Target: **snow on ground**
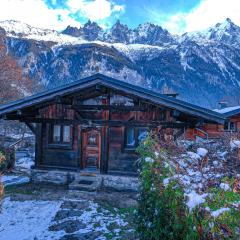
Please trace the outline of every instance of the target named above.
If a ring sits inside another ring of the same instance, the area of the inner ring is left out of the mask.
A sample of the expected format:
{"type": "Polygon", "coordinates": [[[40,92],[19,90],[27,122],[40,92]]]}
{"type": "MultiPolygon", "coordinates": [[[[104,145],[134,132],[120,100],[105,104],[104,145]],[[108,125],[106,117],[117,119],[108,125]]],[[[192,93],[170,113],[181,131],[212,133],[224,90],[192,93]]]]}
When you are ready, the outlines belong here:
{"type": "Polygon", "coordinates": [[[123,214],[118,213],[117,209],[114,208],[110,211],[107,209],[92,201],[71,199],[64,198],[60,201],[53,200],[49,201],[35,200],[37,201],[10,201],[10,198],[5,198],[3,202],[2,212],[0,215],[0,240],[44,240],[75,239],[94,239],[103,240],[110,239],[105,236],[110,235],[112,239],[128,239],[127,236],[120,238],[120,232],[124,231],[130,235],[133,231],[124,218],[123,214]],[[61,238],[65,236],[68,238],[61,238]]]}
{"type": "Polygon", "coordinates": [[[27,169],[31,169],[32,166],[34,166],[34,159],[29,157],[24,157],[19,159],[16,161],[16,162],[15,166],[18,167],[27,169]]]}
{"type": "Polygon", "coordinates": [[[57,211],[58,211],[62,202],[54,201],[26,201],[22,202],[18,201],[12,201],[8,198],[3,200],[2,212],[0,215],[0,240],[32,240],[36,239],[40,240],[45,239],[45,240],[52,239],[59,239],[59,233],[55,232],[53,233],[48,231],[48,228],[57,211]]]}
{"type": "Polygon", "coordinates": [[[4,175],[2,178],[2,182],[4,186],[17,185],[27,183],[30,181],[30,178],[27,176],[10,175],[4,175]]]}

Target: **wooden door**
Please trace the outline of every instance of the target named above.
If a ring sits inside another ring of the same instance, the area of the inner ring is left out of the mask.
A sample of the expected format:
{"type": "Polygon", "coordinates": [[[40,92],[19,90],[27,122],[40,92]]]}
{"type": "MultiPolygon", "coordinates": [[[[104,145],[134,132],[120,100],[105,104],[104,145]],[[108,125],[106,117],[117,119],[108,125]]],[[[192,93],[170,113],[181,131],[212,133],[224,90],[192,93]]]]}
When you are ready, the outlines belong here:
{"type": "Polygon", "coordinates": [[[100,166],[100,132],[99,130],[91,129],[89,130],[87,130],[83,131],[82,138],[82,164],[83,168],[97,168],[97,170],[100,166]]]}

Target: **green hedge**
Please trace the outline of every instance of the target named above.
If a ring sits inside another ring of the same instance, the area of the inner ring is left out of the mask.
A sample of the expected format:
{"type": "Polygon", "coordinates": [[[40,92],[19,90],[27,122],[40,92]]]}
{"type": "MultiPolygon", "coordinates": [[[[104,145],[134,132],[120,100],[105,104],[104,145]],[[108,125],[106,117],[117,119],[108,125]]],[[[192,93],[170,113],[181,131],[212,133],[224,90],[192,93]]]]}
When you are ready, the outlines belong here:
{"type": "MultiPolygon", "coordinates": [[[[240,212],[238,207],[234,207],[234,203],[240,203],[240,194],[232,191],[232,187],[228,191],[224,191],[220,188],[209,188],[207,194],[206,201],[190,211],[187,205],[187,201],[184,188],[178,180],[174,179],[165,184],[164,181],[175,174],[176,170],[172,164],[168,164],[168,159],[169,153],[173,149],[162,148],[163,144],[159,143],[155,137],[150,136],[139,146],[138,151],[141,156],[140,163],[140,187],[139,204],[136,215],[137,230],[141,240],[172,240],[217,239],[240,239],[240,212]],[[230,211],[227,211],[217,217],[213,217],[211,213],[216,210],[224,207],[228,207],[230,211]]],[[[221,181],[226,182],[233,187],[233,180],[226,178],[221,181]]]]}

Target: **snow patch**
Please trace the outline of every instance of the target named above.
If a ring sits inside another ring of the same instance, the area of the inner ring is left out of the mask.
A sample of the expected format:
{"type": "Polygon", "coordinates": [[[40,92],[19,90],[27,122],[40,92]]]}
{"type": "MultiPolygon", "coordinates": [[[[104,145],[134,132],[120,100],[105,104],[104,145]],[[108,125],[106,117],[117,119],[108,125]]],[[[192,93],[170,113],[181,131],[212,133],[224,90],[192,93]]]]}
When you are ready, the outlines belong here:
{"type": "Polygon", "coordinates": [[[145,162],[152,163],[154,162],[154,159],[150,158],[151,157],[146,157],[145,160],[145,162]]]}
{"type": "Polygon", "coordinates": [[[197,154],[202,157],[205,157],[207,155],[208,151],[207,149],[203,148],[198,148],[197,150],[197,154]]]}
{"type": "Polygon", "coordinates": [[[201,195],[195,192],[196,191],[192,191],[189,193],[184,195],[188,198],[187,202],[187,206],[188,206],[190,211],[191,211],[196,207],[205,202],[205,198],[209,195],[207,194],[203,194],[201,195]]]}
{"type": "Polygon", "coordinates": [[[221,183],[220,186],[220,188],[224,190],[224,191],[228,191],[231,190],[230,186],[226,183],[221,183]]]}
{"type": "Polygon", "coordinates": [[[62,202],[58,201],[26,201],[22,202],[16,201],[11,201],[7,197],[3,202],[2,211],[0,215],[0,240],[12,240],[39,239],[37,240],[60,239],[60,233],[50,232],[49,233],[48,228],[57,211],[59,210],[62,202]]]}
{"type": "Polygon", "coordinates": [[[4,175],[2,178],[2,181],[4,186],[17,185],[27,183],[30,181],[30,178],[26,176],[9,175],[4,175]]]}
{"type": "Polygon", "coordinates": [[[27,169],[31,169],[32,166],[34,166],[34,162],[32,158],[27,157],[23,157],[23,158],[18,159],[16,162],[15,166],[18,167],[27,169]]]}
{"type": "Polygon", "coordinates": [[[240,147],[240,140],[232,140],[230,143],[230,145],[232,150],[240,147]]]}
{"type": "Polygon", "coordinates": [[[231,210],[228,208],[223,208],[219,209],[215,211],[212,212],[211,215],[212,216],[215,218],[217,218],[217,217],[225,212],[231,210]]]}

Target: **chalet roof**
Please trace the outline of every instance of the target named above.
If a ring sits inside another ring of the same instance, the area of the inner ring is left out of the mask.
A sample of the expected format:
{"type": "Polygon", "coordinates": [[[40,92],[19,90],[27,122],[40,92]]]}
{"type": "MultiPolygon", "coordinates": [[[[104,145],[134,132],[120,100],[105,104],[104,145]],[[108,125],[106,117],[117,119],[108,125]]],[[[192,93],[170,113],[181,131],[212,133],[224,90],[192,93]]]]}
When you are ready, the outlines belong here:
{"type": "Polygon", "coordinates": [[[218,122],[223,123],[225,119],[224,115],[208,109],[194,105],[178,99],[158,93],[154,91],[147,89],[122,81],[103,75],[98,73],[89,77],[79,80],[75,82],[49,90],[45,91],[39,93],[16,101],[5,104],[0,106],[0,117],[8,113],[23,109],[23,108],[33,106],[33,105],[46,102],[57,97],[64,96],[97,84],[121,91],[138,97],[147,100],[156,104],[162,105],[170,108],[178,110],[181,112],[201,118],[210,121],[218,122]]]}
{"type": "Polygon", "coordinates": [[[228,118],[233,116],[236,115],[240,114],[240,107],[239,105],[237,106],[229,107],[220,109],[216,109],[213,111],[215,111],[222,114],[226,117],[228,118]]]}

